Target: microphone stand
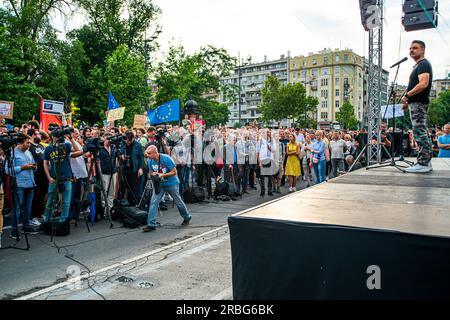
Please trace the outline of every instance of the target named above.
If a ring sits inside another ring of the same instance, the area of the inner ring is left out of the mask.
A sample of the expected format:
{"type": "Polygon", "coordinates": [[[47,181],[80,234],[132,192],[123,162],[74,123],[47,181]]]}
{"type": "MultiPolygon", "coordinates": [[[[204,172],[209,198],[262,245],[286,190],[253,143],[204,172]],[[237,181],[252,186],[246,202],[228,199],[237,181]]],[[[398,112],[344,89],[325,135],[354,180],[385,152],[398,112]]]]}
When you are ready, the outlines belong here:
{"type": "MultiPolygon", "coordinates": [[[[390,159],[381,164],[372,166],[366,167],[367,170],[372,169],[381,168],[391,166],[396,168],[404,173],[407,172],[403,169],[409,166],[403,166],[396,164],[394,153],[395,151],[395,135],[396,125],[395,114],[396,94],[396,89],[397,85],[396,83],[398,75],[400,64],[398,64],[394,80],[391,85],[391,90],[390,94],[384,115],[385,118],[387,110],[389,107],[389,101],[393,102],[392,103],[393,115],[393,131],[392,140],[390,148],[391,152],[389,153],[384,145],[382,145],[383,149],[390,155],[390,159]]],[[[402,161],[412,165],[409,161],[404,160],[402,155],[398,161],[402,161]]],[[[382,131],[379,131],[380,136],[382,131]]],[[[402,137],[403,140],[403,134],[402,137]]],[[[403,144],[402,147],[403,149],[403,144]]]]}

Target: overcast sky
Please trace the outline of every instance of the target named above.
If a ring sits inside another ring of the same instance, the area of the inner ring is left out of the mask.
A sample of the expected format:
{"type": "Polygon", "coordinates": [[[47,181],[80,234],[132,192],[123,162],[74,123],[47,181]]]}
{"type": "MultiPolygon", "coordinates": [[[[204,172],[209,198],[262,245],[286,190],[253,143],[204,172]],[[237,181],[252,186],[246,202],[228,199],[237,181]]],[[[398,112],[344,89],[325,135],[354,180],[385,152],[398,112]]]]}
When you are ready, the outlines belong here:
{"type": "MultiPolygon", "coordinates": [[[[162,9],[161,22],[163,29],[160,40],[163,50],[167,48],[168,44],[172,38],[181,42],[189,52],[193,52],[203,45],[212,44],[226,49],[233,55],[237,55],[240,50],[241,57],[252,56],[254,62],[262,61],[265,54],[270,59],[276,59],[290,51],[292,56],[303,55],[327,48],[352,48],[357,54],[367,55],[368,47],[367,40],[368,34],[361,25],[359,6],[359,0],[201,0],[153,0],[162,9]]],[[[440,19],[437,29],[409,32],[401,31],[402,0],[386,0],[386,18],[384,32],[383,66],[386,68],[405,56],[409,57],[408,49],[412,39],[423,39],[427,45],[426,56],[433,65],[435,78],[444,78],[446,68],[450,70],[450,54],[450,16],[450,1],[444,0],[439,1],[439,11],[446,21],[440,19]]],[[[411,58],[400,67],[399,84],[407,84],[408,76],[414,63],[411,58]]]]}
{"type": "MultiPolygon", "coordinates": [[[[361,25],[359,5],[359,0],[153,0],[162,10],[160,21],[163,31],[159,39],[162,51],[167,50],[172,39],[182,44],[190,54],[205,45],[210,44],[227,49],[234,57],[240,52],[241,58],[251,55],[253,63],[263,61],[265,54],[271,61],[290,51],[292,56],[303,55],[327,48],[352,48],[358,55],[367,55],[368,47],[368,34],[361,25]]],[[[401,26],[402,0],[386,0],[386,18],[384,28],[384,37],[383,64],[386,69],[400,59],[409,55],[408,49],[412,39],[422,39],[427,45],[426,56],[432,64],[436,78],[443,78],[450,69],[450,0],[439,0],[440,14],[438,28],[412,32],[405,32],[401,26]]],[[[407,84],[409,74],[414,63],[411,58],[401,65],[398,84],[407,84]]],[[[391,72],[390,81],[393,80],[394,72],[391,72]]],[[[69,25],[79,24],[73,22],[69,25]]]]}

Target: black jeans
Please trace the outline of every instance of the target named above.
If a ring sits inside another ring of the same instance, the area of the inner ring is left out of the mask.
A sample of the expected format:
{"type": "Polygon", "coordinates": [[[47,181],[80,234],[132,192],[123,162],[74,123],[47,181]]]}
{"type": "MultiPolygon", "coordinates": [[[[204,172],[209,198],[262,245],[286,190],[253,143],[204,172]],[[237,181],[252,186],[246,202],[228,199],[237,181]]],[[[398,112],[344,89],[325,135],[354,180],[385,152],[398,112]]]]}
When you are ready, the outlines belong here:
{"type": "Polygon", "coordinates": [[[272,177],[271,175],[265,176],[261,175],[260,178],[261,191],[261,195],[264,195],[265,193],[265,180],[267,177],[268,181],[267,186],[268,193],[271,193],[272,191],[272,177]]]}

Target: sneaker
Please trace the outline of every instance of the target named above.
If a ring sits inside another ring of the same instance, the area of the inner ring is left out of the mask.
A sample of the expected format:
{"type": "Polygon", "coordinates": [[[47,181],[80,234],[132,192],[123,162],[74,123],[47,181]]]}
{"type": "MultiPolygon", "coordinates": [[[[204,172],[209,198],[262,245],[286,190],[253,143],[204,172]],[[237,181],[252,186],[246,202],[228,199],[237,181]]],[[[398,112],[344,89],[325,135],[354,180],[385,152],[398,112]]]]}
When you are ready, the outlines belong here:
{"type": "Polygon", "coordinates": [[[404,171],[408,173],[427,173],[432,171],[432,167],[428,165],[426,166],[419,164],[415,164],[414,166],[407,168],[404,171]]]}
{"type": "Polygon", "coordinates": [[[38,234],[38,230],[31,226],[25,226],[23,227],[22,228],[22,233],[33,234],[38,234]]]}
{"type": "Polygon", "coordinates": [[[433,170],[433,166],[432,168],[431,160],[428,164],[428,166],[431,170],[432,172],[433,170]]]}
{"type": "Polygon", "coordinates": [[[294,188],[293,186],[292,191],[292,192],[296,192],[297,191],[295,186],[294,188]]]}
{"type": "Polygon", "coordinates": [[[30,221],[30,225],[34,226],[38,226],[37,227],[41,225],[41,223],[38,218],[34,218],[30,221]]]}
{"type": "Polygon", "coordinates": [[[274,194],[272,192],[268,192],[268,196],[273,196],[274,194]]]}
{"type": "Polygon", "coordinates": [[[156,230],[156,227],[155,226],[151,226],[147,225],[142,229],[144,233],[145,232],[151,232],[156,230]]]}
{"type": "Polygon", "coordinates": [[[294,188],[290,187],[289,188],[289,192],[292,192],[292,189],[294,188]]]}
{"type": "Polygon", "coordinates": [[[16,241],[20,241],[20,236],[18,231],[12,231],[9,235],[9,237],[16,241]]]}
{"type": "Polygon", "coordinates": [[[180,225],[184,226],[189,225],[190,222],[192,218],[192,216],[191,216],[188,218],[183,220],[182,224],[180,225]]]}

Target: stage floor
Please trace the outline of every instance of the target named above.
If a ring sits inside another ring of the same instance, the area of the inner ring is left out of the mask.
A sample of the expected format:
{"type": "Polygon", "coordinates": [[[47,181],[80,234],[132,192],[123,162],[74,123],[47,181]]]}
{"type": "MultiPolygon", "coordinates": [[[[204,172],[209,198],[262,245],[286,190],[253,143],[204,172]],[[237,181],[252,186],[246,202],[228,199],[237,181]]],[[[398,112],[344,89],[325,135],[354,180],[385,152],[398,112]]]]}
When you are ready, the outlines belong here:
{"type": "Polygon", "coordinates": [[[415,174],[403,173],[392,167],[379,168],[368,170],[364,168],[310,188],[289,195],[260,206],[238,215],[242,217],[259,218],[328,225],[364,228],[442,237],[450,237],[450,159],[440,158],[432,159],[433,172],[425,174],[415,174]]]}

